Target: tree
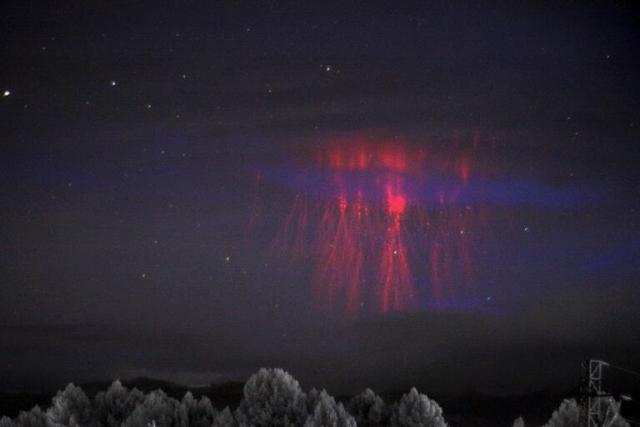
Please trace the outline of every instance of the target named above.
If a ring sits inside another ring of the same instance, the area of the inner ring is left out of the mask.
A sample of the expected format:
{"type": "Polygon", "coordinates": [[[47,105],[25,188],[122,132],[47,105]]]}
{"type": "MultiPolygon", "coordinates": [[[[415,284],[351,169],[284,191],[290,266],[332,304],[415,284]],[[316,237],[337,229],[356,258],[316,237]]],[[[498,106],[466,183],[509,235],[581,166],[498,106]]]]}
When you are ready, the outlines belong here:
{"type": "Polygon", "coordinates": [[[392,413],[391,422],[391,427],[446,427],[446,423],[443,417],[441,407],[434,401],[429,399],[426,395],[418,393],[419,392],[413,387],[408,394],[403,395],[398,405],[396,405],[392,413]]]}
{"type": "Polygon", "coordinates": [[[122,427],[147,427],[150,425],[157,427],[179,427],[179,405],[177,401],[169,397],[162,390],[155,390],[148,394],[125,421],[122,427]]]}
{"type": "Polygon", "coordinates": [[[329,395],[323,390],[319,395],[316,405],[312,414],[309,415],[303,427],[356,427],[356,420],[349,414],[348,414],[341,403],[336,403],[334,398],[329,395]]]}
{"type": "Polygon", "coordinates": [[[578,427],[580,422],[580,413],[578,403],[573,399],[566,399],[561,404],[559,408],[555,411],[553,413],[550,420],[545,425],[545,427],[578,427]]]}
{"type": "Polygon", "coordinates": [[[199,399],[194,398],[191,392],[187,392],[180,403],[180,413],[181,425],[185,427],[210,427],[216,417],[216,412],[208,398],[204,396],[199,399]]]}
{"type": "Polygon", "coordinates": [[[120,427],[125,420],[131,415],[139,403],[144,400],[144,395],[141,391],[134,389],[130,391],[122,385],[120,381],[116,379],[106,391],[99,392],[94,399],[94,405],[97,419],[100,424],[106,427],[120,427]]]}
{"type": "MultiPolygon", "coordinates": [[[[551,419],[545,425],[545,427],[580,427],[580,416],[581,406],[573,399],[565,399],[557,410],[553,412],[551,419]]],[[[627,427],[630,425],[618,414],[619,404],[613,401],[613,408],[614,410],[607,413],[604,425],[608,425],[611,427],[627,427]]]]}
{"type": "Polygon", "coordinates": [[[237,423],[229,407],[227,407],[217,415],[213,423],[212,427],[236,427],[237,423]]]}
{"type": "Polygon", "coordinates": [[[275,427],[282,426],[301,426],[307,418],[306,399],[305,393],[301,389],[298,382],[289,374],[281,369],[267,369],[263,368],[249,378],[244,387],[243,398],[237,410],[237,421],[242,426],[251,426],[262,427],[271,426],[275,427]]]}
{"type": "Polygon", "coordinates": [[[84,427],[96,425],[93,408],[90,401],[81,388],[76,386],[72,382],[63,391],[59,391],[52,400],[52,405],[47,411],[47,417],[52,426],[69,427],[84,427]]]}
{"type": "Polygon", "coordinates": [[[11,418],[4,416],[1,418],[0,419],[0,427],[17,427],[17,424],[11,418]]]}
{"type": "Polygon", "coordinates": [[[525,423],[523,418],[521,416],[514,421],[513,427],[525,427],[525,423]]]}
{"type": "Polygon", "coordinates": [[[348,403],[347,408],[350,414],[353,415],[358,425],[364,427],[373,427],[380,426],[384,424],[388,424],[388,409],[382,399],[374,393],[371,389],[367,388],[366,390],[352,398],[348,403]]]}
{"type": "Polygon", "coordinates": [[[16,420],[16,425],[20,427],[49,427],[47,416],[40,408],[39,406],[36,406],[29,411],[21,411],[16,420]]]}
{"type": "Polygon", "coordinates": [[[315,388],[313,388],[307,393],[306,398],[306,402],[307,412],[308,414],[312,414],[318,402],[320,396],[320,392],[315,388]]]}

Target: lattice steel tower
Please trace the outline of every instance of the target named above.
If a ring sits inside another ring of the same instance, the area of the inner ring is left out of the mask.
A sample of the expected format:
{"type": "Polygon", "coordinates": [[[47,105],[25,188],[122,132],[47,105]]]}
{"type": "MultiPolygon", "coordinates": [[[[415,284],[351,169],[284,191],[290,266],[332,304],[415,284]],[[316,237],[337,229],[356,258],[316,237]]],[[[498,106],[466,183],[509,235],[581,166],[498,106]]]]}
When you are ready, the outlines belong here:
{"type": "Polygon", "coordinates": [[[616,403],[611,393],[605,391],[603,387],[603,368],[610,366],[607,362],[595,359],[591,359],[583,363],[584,374],[582,387],[581,424],[586,427],[605,427],[611,425],[618,416],[619,407],[616,403]]]}

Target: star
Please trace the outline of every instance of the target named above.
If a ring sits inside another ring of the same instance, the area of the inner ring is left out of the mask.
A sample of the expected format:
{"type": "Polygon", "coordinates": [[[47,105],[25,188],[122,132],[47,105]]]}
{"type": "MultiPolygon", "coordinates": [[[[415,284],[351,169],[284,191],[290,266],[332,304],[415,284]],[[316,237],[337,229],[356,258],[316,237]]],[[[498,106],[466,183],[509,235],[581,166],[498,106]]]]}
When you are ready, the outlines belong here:
{"type": "Polygon", "coordinates": [[[114,87],[115,86],[117,85],[117,81],[113,80],[110,82],[110,86],[114,87]]]}

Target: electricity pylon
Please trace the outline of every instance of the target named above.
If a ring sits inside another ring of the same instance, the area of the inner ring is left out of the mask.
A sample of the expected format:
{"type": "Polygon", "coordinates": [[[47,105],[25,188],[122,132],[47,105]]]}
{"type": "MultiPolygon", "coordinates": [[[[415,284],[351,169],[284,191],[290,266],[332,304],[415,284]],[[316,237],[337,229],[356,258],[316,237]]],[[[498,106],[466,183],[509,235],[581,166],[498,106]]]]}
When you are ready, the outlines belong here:
{"type": "Polygon", "coordinates": [[[607,362],[595,359],[591,359],[583,364],[584,375],[582,389],[582,400],[581,411],[582,425],[586,427],[610,427],[619,415],[619,406],[615,401],[611,393],[605,391],[603,387],[603,368],[610,366],[607,362]]]}

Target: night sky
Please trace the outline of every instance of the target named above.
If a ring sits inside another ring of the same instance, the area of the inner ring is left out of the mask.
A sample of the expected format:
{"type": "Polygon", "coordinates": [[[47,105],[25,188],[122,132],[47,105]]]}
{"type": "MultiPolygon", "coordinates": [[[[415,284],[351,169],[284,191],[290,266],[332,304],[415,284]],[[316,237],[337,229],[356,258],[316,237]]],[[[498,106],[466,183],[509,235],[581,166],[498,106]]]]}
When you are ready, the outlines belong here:
{"type": "Polygon", "coordinates": [[[262,365],[287,368],[306,387],[329,387],[334,393],[419,386],[428,391],[476,391],[505,394],[571,386],[578,380],[581,359],[595,356],[638,369],[640,357],[640,148],[640,38],[640,12],[629,2],[310,2],[298,1],[120,2],[20,2],[7,6],[0,17],[0,389],[36,390],[74,381],[145,375],[193,384],[244,378],[262,365]]]}

